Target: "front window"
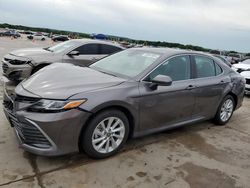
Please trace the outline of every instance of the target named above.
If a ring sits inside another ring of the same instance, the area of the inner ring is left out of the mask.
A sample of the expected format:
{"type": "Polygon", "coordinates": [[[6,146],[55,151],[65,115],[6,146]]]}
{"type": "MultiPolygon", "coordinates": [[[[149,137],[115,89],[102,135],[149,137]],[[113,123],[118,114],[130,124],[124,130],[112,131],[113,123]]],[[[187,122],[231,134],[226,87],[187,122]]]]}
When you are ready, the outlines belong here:
{"type": "Polygon", "coordinates": [[[180,56],[172,58],[154,70],[146,79],[146,81],[152,81],[156,76],[161,75],[170,76],[173,81],[177,81],[186,80],[191,78],[190,63],[191,65],[189,56],[185,55],[186,56],[180,56]]]}
{"type": "Polygon", "coordinates": [[[51,47],[47,48],[46,49],[52,52],[59,53],[64,51],[68,49],[71,49],[72,47],[77,45],[78,44],[80,43],[76,41],[65,41],[67,42],[60,43],[51,47]]]}
{"type": "Polygon", "coordinates": [[[73,50],[74,51],[78,51],[80,55],[98,55],[99,53],[99,51],[98,44],[90,43],[92,44],[86,44],[79,47],[73,50]]]}
{"type": "Polygon", "coordinates": [[[134,77],[138,75],[144,71],[145,70],[158,59],[161,55],[162,54],[151,52],[141,50],[129,49],[115,54],[102,59],[90,66],[91,68],[95,69],[109,73],[112,73],[116,75],[123,75],[127,77],[134,77]]]}

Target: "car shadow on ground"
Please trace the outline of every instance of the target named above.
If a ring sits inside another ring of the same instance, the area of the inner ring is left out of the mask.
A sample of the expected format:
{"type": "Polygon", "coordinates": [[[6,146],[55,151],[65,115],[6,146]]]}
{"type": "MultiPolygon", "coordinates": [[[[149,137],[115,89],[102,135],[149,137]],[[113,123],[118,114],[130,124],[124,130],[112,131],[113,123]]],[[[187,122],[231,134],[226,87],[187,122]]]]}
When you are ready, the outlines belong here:
{"type": "MultiPolygon", "coordinates": [[[[174,139],[178,139],[178,137],[182,137],[189,133],[193,134],[200,131],[205,129],[209,129],[214,126],[210,121],[206,121],[208,122],[201,123],[185,126],[170,130],[159,133],[154,134],[138,138],[133,138],[129,139],[123,148],[117,154],[106,159],[101,160],[107,160],[111,159],[120,155],[125,152],[128,152],[134,150],[138,150],[142,152],[145,152],[143,148],[148,145],[155,144],[161,142],[166,142],[170,141],[174,139]]],[[[98,161],[98,160],[90,158],[83,152],[65,155],[64,156],[50,157],[38,156],[24,151],[24,156],[29,162],[34,170],[35,173],[42,175],[51,172],[83,165],[91,163],[98,161]],[[41,169],[39,168],[41,163],[46,166],[49,166],[49,168],[41,169]],[[53,164],[54,167],[51,167],[50,164],[53,164]]]]}

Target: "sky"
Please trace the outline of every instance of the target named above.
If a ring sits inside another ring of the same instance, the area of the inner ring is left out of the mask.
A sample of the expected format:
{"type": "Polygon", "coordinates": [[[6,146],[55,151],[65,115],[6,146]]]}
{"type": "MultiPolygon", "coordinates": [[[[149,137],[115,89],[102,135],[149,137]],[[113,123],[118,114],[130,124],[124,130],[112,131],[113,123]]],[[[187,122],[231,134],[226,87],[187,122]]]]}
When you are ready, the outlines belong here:
{"type": "Polygon", "coordinates": [[[234,50],[242,52],[250,52],[250,0],[0,0],[0,23],[6,23],[66,30],[88,33],[101,33],[132,38],[137,39],[159,41],[175,42],[185,44],[191,44],[213,49],[228,50],[234,50]]]}

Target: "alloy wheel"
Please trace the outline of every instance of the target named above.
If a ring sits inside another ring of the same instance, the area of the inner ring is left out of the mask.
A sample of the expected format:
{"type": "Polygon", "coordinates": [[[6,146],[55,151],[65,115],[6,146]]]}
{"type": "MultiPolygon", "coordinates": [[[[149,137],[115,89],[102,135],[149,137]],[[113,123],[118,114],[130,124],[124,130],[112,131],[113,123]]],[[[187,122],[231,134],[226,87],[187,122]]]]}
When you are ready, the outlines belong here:
{"type": "Polygon", "coordinates": [[[107,118],[106,118],[99,123],[94,130],[92,137],[92,144],[94,148],[97,152],[105,154],[108,153],[112,152],[114,150],[119,147],[123,140],[125,135],[125,127],[123,122],[120,118],[116,117],[109,117],[107,118]]]}
{"type": "Polygon", "coordinates": [[[221,120],[224,122],[228,121],[230,118],[233,112],[234,104],[232,100],[231,99],[227,99],[223,104],[221,108],[220,115],[221,120]]]}

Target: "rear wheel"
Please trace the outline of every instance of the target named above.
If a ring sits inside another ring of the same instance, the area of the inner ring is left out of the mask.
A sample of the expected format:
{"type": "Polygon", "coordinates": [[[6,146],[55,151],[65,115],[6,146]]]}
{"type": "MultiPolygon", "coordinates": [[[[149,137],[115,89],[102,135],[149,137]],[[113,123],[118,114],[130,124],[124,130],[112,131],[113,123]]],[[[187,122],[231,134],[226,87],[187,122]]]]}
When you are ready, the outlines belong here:
{"type": "Polygon", "coordinates": [[[218,109],[216,115],[214,119],[216,124],[223,125],[224,125],[229,121],[233,114],[233,112],[235,108],[235,102],[234,98],[230,95],[227,95],[223,100],[218,109]]]}
{"type": "Polygon", "coordinates": [[[103,158],[108,157],[118,152],[120,148],[124,145],[128,137],[129,129],[129,122],[125,114],[120,111],[115,109],[106,110],[96,115],[90,122],[85,130],[83,134],[83,138],[81,142],[83,150],[87,153],[86,154],[94,158],[103,158]]]}

